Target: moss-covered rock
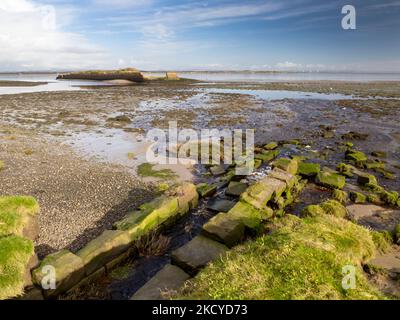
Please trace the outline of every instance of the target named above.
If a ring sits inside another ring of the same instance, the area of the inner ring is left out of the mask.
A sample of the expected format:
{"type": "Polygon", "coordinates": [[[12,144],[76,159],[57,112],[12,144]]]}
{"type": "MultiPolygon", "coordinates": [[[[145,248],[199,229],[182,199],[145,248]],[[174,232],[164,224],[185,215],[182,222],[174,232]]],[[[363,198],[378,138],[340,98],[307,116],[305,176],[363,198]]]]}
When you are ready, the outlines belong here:
{"type": "Polygon", "coordinates": [[[382,201],[380,196],[376,194],[372,193],[373,194],[369,194],[367,197],[368,202],[372,203],[373,204],[379,205],[383,204],[383,201],[382,201]]]}
{"type": "Polygon", "coordinates": [[[284,158],[280,158],[276,160],[272,164],[274,168],[278,168],[283,170],[293,175],[296,175],[298,170],[298,165],[299,167],[298,161],[294,159],[284,158]]]}
{"type": "Polygon", "coordinates": [[[4,162],[0,160],[0,172],[4,167],[4,162]]]}
{"type": "Polygon", "coordinates": [[[32,241],[16,235],[4,235],[0,237],[0,300],[16,297],[22,294],[24,288],[26,271],[30,261],[34,254],[34,246],[32,241]]]}
{"type": "Polygon", "coordinates": [[[275,168],[270,172],[269,177],[279,180],[280,180],[286,183],[288,189],[291,189],[298,181],[297,177],[295,175],[288,173],[288,172],[278,168],[275,168]]]}
{"type": "Polygon", "coordinates": [[[301,176],[308,177],[314,177],[321,171],[320,164],[314,163],[309,163],[301,162],[299,165],[298,172],[301,176]]]}
{"type": "Polygon", "coordinates": [[[196,187],[197,191],[202,198],[211,196],[216,193],[217,189],[217,186],[213,184],[203,183],[196,185],[196,187]]]}
{"type": "Polygon", "coordinates": [[[239,182],[235,181],[231,181],[233,182],[230,182],[227,188],[225,194],[231,196],[239,196],[244,192],[245,192],[248,186],[246,183],[239,182]]]}
{"type": "Polygon", "coordinates": [[[358,204],[365,203],[367,200],[367,196],[359,192],[350,192],[350,198],[353,202],[358,204]]]}
{"type": "Polygon", "coordinates": [[[269,150],[274,150],[278,147],[278,143],[276,142],[271,142],[267,144],[264,147],[264,149],[269,150]]]}
{"type": "Polygon", "coordinates": [[[324,169],[324,170],[319,172],[316,177],[315,182],[318,184],[328,188],[335,189],[342,189],[345,185],[346,182],[345,177],[329,170],[324,169]]]}
{"type": "Polygon", "coordinates": [[[37,227],[36,218],[39,211],[39,204],[33,197],[21,196],[2,196],[0,199],[0,236],[5,235],[13,234],[27,237],[33,240],[36,236],[38,231],[37,227]]]}
{"type": "Polygon", "coordinates": [[[240,242],[244,236],[245,226],[242,220],[229,213],[219,213],[208,221],[203,227],[202,232],[206,236],[215,240],[221,242],[229,247],[232,247],[240,242]]]}
{"type": "Polygon", "coordinates": [[[61,293],[63,293],[75,286],[81,280],[82,280],[85,274],[84,267],[84,263],[81,258],[67,250],[64,250],[48,255],[32,273],[34,284],[42,288],[42,281],[44,277],[48,275],[47,267],[53,267],[55,272],[56,288],[52,289],[44,290],[45,297],[56,296],[61,293]]]}
{"type": "Polygon", "coordinates": [[[368,159],[368,157],[362,152],[353,150],[349,150],[347,151],[346,152],[346,156],[345,154],[346,159],[351,161],[355,163],[358,166],[362,166],[368,159]]]}
{"type": "Polygon", "coordinates": [[[385,191],[381,193],[381,199],[386,203],[392,206],[396,206],[398,199],[399,201],[399,196],[397,192],[395,191],[387,192],[389,191],[385,191]]]}
{"type": "Polygon", "coordinates": [[[386,165],[385,163],[380,161],[374,160],[369,160],[364,163],[364,168],[371,170],[376,170],[374,171],[380,170],[384,170],[386,165]]]}
{"type": "Polygon", "coordinates": [[[82,259],[85,266],[85,274],[90,275],[121,254],[132,244],[132,239],[129,233],[125,231],[115,230],[106,230],[98,237],[91,241],[83,248],[77,252],[77,256],[82,259]]]}
{"type": "Polygon", "coordinates": [[[257,182],[252,185],[241,195],[241,199],[256,208],[256,209],[263,210],[266,208],[268,202],[272,199],[277,199],[285,191],[286,187],[286,183],[280,180],[268,177],[267,177],[257,182]]]}
{"type": "Polygon", "coordinates": [[[251,205],[243,201],[239,201],[228,213],[229,216],[235,220],[242,222],[247,228],[252,229],[256,229],[260,224],[263,219],[270,218],[274,212],[269,208],[264,206],[263,210],[258,210],[251,205]]]}
{"type": "Polygon", "coordinates": [[[279,154],[279,150],[270,150],[272,151],[267,151],[260,153],[256,153],[254,156],[254,158],[260,160],[265,163],[269,162],[276,158],[279,154]]]}
{"type": "Polygon", "coordinates": [[[374,151],[370,153],[372,154],[371,155],[375,157],[381,158],[385,158],[387,157],[387,153],[383,151],[374,151]]]}
{"type": "Polygon", "coordinates": [[[365,173],[359,173],[358,176],[357,180],[360,185],[366,185],[368,184],[373,185],[377,185],[378,183],[376,178],[374,175],[365,173]]]}
{"type": "Polygon", "coordinates": [[[332,193],[332,198],[340,202],[341,203],[346,203],[348,199],[348,195],[347,192],[338,189],[334,189],[332,193]]]}
{"type": "Polygon", "coordinates": [[[394,237],[396,244],[400,245],[400,224],[398,224],[395,228],[394,233],[394,237]]]}
{"type": "Polygon", "coordinates": [[[319,205],[309,205],[302,210],[301,215],[303,217],[315,217],[319,215],[324,215],[325,213],[324,209],[319,205]]]}
{"type": "Polygon", "coordinates": [[[343,175],[350,178],[353,177],[353,171],[354,167],[350,165],[348,165],[344,163],[340,163],[337,167],[337,170],[343,175]]]}
{"type": "Polygon", "coordinates": [[[340,202],[330,199],[332,200],[328,200],[320,204],[321,208],[323,209],[326,214],[334,216],[343,218],[347,216],[347,210],[340,202]]]}

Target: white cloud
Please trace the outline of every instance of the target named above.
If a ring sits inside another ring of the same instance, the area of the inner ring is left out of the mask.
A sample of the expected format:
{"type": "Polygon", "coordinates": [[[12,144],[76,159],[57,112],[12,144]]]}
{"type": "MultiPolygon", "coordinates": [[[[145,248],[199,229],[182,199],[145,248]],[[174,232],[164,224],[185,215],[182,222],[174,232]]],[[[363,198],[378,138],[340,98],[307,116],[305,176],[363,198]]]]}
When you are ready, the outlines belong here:
{"type": "Polygon", "coordinates": [[[109,7],[122,9],[123,8],[129,8],[141,6],[151,4],[153,0],[92,0],[92,5],[94,5],[100,7],[109,7]]]}
{"type": "Polygon", "coordinates": [[[303,65],[292,62],[287,61],[285,62],[280,62],[276,64],[276,67],[280,69],[288,69],[301,68],[302,66],[303,65]]]}
{"type": "Polygon", "coordinates": [[[57,17],[57,11],[56,7],[42,4],[36,1],[28,0],[1,0],[0,7],[0,70],[15,70],[70,69],[92,67],[105,63],[106,53],[100,48],[89,43],[85,38],[78,34],[63,31],[56,20],[63,17],[57,17]]]}

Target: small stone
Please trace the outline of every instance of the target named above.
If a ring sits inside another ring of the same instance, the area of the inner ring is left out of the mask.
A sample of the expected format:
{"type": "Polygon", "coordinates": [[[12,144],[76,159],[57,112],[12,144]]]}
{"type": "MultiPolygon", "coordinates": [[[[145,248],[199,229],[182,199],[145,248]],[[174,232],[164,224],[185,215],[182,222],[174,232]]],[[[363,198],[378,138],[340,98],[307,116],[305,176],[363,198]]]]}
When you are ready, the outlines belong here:
{"type": "Polygon", "coordinates": [[[359,151],[351,150],[350,150],[346,152],[346,159],[354,162],[358,165],[362,165],[364,162],[368,160],[367,156],[363,153],[359,151]]]}
{"type": "Polygon", "coordinates": [[[381,158],[385,158],[387,157],[387,153],[382,151],[374,151],[370,153],[372,154],[371,155],[375,157],[381,158]]]}
{"type": "Polygon", "coordinates": [[[247,189],[248,185],[245,183],[233,181],[234,182],[230,182],[225,193],[230,196],[239,196],[247,189]]]}
{"type": "Polygon", "coordinates": [[[276,142],[272,142],[268,143],[268,144],[264,146],[264,149],[269,150],[274,150],[278,147],[278,143],[276,142]]]}
{"type": "Polygon", "coordinates": [[[297,174],[298,168],[298,161],[294,159],[283,158],[279,158],[273,162],[273,166],[288,172],[294,175],[297,174]]]}
{"type": "Polygon", "coordinates": [[[182,247],[172,252],[171,258],[173,263],[192,275],[196,274],[200,269],[204,267],[210,262],[217,259],[222,256],[228,251],[228,247],[220,243],[210,239],[203,236],[196,236],[192,240],[182,247]]]}
{"type": "Polygon", "coordinates": [[[314,177],[320,172],[321,168],[320,169],[320,164],[314,163],[309,163],[301,162],[299,165],[298,173],[303,176],[306,177],[314,177]]]}
{"type": "Polygon", "coordinates": [[[286,183],[286,184],[289,189],[293,188],[294,184],[298,181],[297,180],[296,176],[289,173],[283,170],[278,168],[273,168],[275,169],[271,171],[269,175],[269,177],[274,178],[278,180],[280,180],[286,183]]]}
{"type": "Polygon", "coordinates": [[[207,204],[206,208],[215,212],[227,212],[235,206],[236,202],[234,201],[227,200],[221,199],[211,199],[207,204]]]}
{"type": "Polygon", "coordinates": [[[353,166],[345,164],[346,163],[341,163],[337,166],[337,170],[343,175],[350,178],[353,177],[353,171],[355,168],[353,166]]]}
{"type": "Polygon", "coordinates": [[[336,200],[342,203],[345,203],[347,201],[348,195],[345,191],[337,189],[334,189],[332,193],[332,197],[336,200]]]}
{"type": "Polygon", "coordinates": [[[202,198],[208,197],[211,196],[216,193],[217,189],[217,186],[212,184],[204,183],[202,183],[196,186],[197,191],[202,198]]]}
{"type": "Polygon", "coordinates": [[[327,187],[333,189],[342,189],[345,185],[346,181],[344,176],[338,174],[327,170],[322,170],[324,171],[319,172],[316,177],[316,183],[325,187],[327,187]]]}
{"type": "Polygon", "coordinates": [[[142,287],[132,296],[130,300],[163,300],[163,293],[171,293],[171,291],[176,291],[183,286],[184,282],[190,278],[188,274],[178,267],[168,264],[162,269],[142,287]]]}
{"type": "Polygon", "coordinates": [[[226,171],[225,167],[221,165],[217,165],[219,166],[214,166],[210,167],[210,172],[211,172],[213,176],[218,176],[222,175],[227,172],[226,171]]]}
{"type": "Polygon", "coordinates": [[[350,197],[351,201],[352,201],[357,204],[365,203],[367,199],[367,198],[364,194],[357,192],[350,192],[350,197]]]}
{"type": "Polygon", "coordinates": [[[362,185],[368,185],[366,184],[374,185],[378,185],[378,183],[376,178],[374,175],[370,174],[359,173],[358,176],[357,182],[362,185]]]}
{"type": "Polygon", "coordinates": [[[260,153],[256,153],[254,156],[254,158],[262,161],[265,163],[269,162],[276,158],[279,154],[279,152],[278,150],[274,150],[272,151],[267,151],[260,153]]]}

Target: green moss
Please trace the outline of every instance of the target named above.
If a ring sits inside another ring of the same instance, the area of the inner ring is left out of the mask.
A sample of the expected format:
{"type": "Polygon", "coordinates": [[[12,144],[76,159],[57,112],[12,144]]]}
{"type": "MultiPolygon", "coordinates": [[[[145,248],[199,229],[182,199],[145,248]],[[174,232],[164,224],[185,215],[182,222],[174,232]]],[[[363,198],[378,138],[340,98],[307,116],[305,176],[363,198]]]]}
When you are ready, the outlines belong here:
{"type": "Polygon", "coordinates": [[[350,199],[355,203],[359,203],[357,204],[364,203],[367,201],[367,196],[364,195],[364,194],[357,192],[350,192],[350,199]]]}
{"type": "Polygon", "coordinates": [[[202,271],[188,284],[180,297],[185,299],[258,300],[270,299],[275,300],[298,299],[377,299],[385,298],[367,281],[360,265],[373,255],[375,248],[372,238],[368,230],[343,219],[326,215],[302,219],[290,215],[286,215],[274,223],[271,234],[263,236],[239,246],[228,252],[227,256],[211,264],[202,271]],[[342,288],[343,266],[351,265],[356,268],[356,288],[347,290],[342,288]]]}
{"type": "Polygon", "coordinates": [[[377,180],[375,176],[371,174],[361,173],[358,174],[358,178],[357,180],[359,184],[364,185],[378,185],[378,184],[377,180]]]}
{"type": "Polygon", "coordinates": [[[380,232],[376,231],[371,231],[372,238],[376,247],[378,251],[382,253],[386,253],[390,248],[392,244],[393,239],[389,232],[385,231],[380,232]]]}
{"type": "Polygon", "coordinates": [[[359,151],[352,150],[348,150],[346,153],[346,159],[351,161],[357,165],[357,166],[362,167],[364,163],[368,160],[367,156],[363,153],[359,151]]]}
{"type": "Polygon", "coordinates": [[[155,170],[153,169],[154,165],[149,163],[142,163],[144,164],[139,165],[137,169],[137,172],[140,176],[145,177],[154,177],[158,178],[167,179],[176,178],[177,176],[173,171],[169,169],[155,170]]]}
{"type": "Polygon", "coordinates": [[[316,177],[316,183],[325,187],[333,189],[342,189],[345,185],[346,182],[345,177],[334,172],[332,172],[328,170],[324,170],[320,172],[319,172],[316,177]]]}
{"type": "Polygon", "coordinates": [[[34,247],[32,241],[23,238],[15,235],[9,235],[0,237],[0,300],[11,298],[22,294],[23,293],[25,273],[28,263],[34,252],[34,247]]]}
{"type": "Polygon", "coordinates": [[[326,214],[325,213],[324,209],[322,209],[322,207],[318,205],[309,205],[302,210],[301,215],[303,217],[314,217],[322,215],[326,214]]]}
{"type": "Polygon", "coordinates": [[[0,160],[0,172],[4,167],[4,162],[0,160]]]}
{"type": "Polygon", "coordinates": [[[395,227],[394,234],[394,239],[396,243],[396,244],[400,245],[400,224],[399,224],[395,227]]]}
{"type": "Polygon", "coordinates": [[[321,164],[313,163],[308,163],[302,162],[299,164],[298,173],[301,175],[307,177],[313,177],[317,175],[320,171],[321,170],[320,165],[321,164]]]}
{"type": "Polygon", "coordinates": [[[332,195],[333,199],[334,199],[340,202],[341,203],[346,203],[348,198],[348,196],[347,192],[341,190],[335,189],[334,191],[333,189],[332,195]]]}
{"type": "Polygon", "coordinates": [[[273,162],[273,167],[276,167],[294,175],[297,173],[298,169],[298,161],[294,159],[284,158],[279,158],[273,162]]]}
{"type": "Polygon", "coordinates": [[[374,151],[370,153],[372,154],[371,155],[375,157],[381,158],[385,158],[387,157],[387,153],[382,151],[374,151]]]}
{"type": "Polygon", "coordinates": [[[202,183],[196,186],[197,191],[201,197],[208,197],[214,195],[217,190],[217,186],[212,184],[204,183],[202,183]]]}
{"type": "Polygon", "coordinates": [[[382,202],[379,195],[375,194],[369,194],[367,197],[368,202],[370,202],[370,203],[378,205],[382,203],[382,202]]]}
{"type": "Polygon", "coordinates": [[[399,201],[399,196],[397,192],[395,191],[387,192],[389,191],[385,191],[381,193],[381,199],[386,203],[393,206],[396,206],[398,199],[399,201]]]}
{"type": "Polygon", "coordinates": [[[254,158],[257,160],[260,160],[264,162],[265,163],[271,161],[276,158],[279,154],[279,150],[270,150],[272,151],[267,151],[260,153],[255,154],[254,158]]]}
{"type": "Polygon", "coordinates": [[[269,150],[273,150],[277,148],[278,147],[278,143],[276,142],[271,142],[264,146],[264,149],[269,150]]]}
{"type": "Polygon", "coordinates": [[[30,216],[35,216],[39,211],[39,206],[37,202],[34,198],[30,197],[20,196],[4,196],[0,198],[0,236],[5,235],[12,234],[21,235],[24,228],[29,220],[30,216]]]}
{"type": "Polygon", "coordinates": [[[320,204],[321,208],[325,211],[326,214],[331,215],[342,218],[346,217],[347,213],[347,211],[345,207],[339,202],[331,199],[332,200],[328,200],[320,204]]]}
{"type": "Polygon", "coordinates": [[[353,168],[351,165],[343,164],[345,163],[340,163],[337,167],[338,171],[343,175],[347,177],[353,177],[353,168]]]}

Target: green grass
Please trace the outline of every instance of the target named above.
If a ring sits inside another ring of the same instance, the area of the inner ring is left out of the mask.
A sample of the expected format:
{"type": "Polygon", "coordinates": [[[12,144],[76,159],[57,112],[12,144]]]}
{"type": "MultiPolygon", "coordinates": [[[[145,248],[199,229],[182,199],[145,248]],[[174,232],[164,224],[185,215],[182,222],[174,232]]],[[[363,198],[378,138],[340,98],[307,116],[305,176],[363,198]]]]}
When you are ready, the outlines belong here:
{"type": "Polygon", "coordinates": [[[24,285],[24,277],[27,265],[34,252],[34,247],[32,241],[15,235],[6,236],[0,237],[0,300],[1,300],[17,296],[23,293],[24,285]]]}
{"type": "Polygon", "coordinates": [[[291,215],[287,215],[272,224],[272,233],[260,237],[235,248],[228,252],[227,256],[211,264],[196,276],[184,289],[178,298],[189,299],[273,299],[379,299],[384,298],[376,289],[369,284],[362,271],[361,264],[371,258],[375,252],[375,247],[371,234],[368,230],[342,218],[329,215],[325,215],[301,219],[291,215]],[[356,288],[347,290],[342,289],[342,268],[347,265],[353,265],[356,269],[356,288]]]}
{"type": "Polygon", "coordinates": [[[144,163],[140,165],[139,165],[137,169],[137,172],[140,176],[145,177],[153,177],[165,179],[176,178],[177,176],[173,171],[169,169],[155,170],[153,169],[154,165],[149,163],[144,163]]]}
{"type": "Polygon", "coordinates": [[[12,234],[21,235],[24,228],[27,222],[30,217],[36,215],[39,211],[39,206],[37,202],[34,198],[30,197],[22,196],[2,196],[0,199],[0,236],[12,234]]]}

